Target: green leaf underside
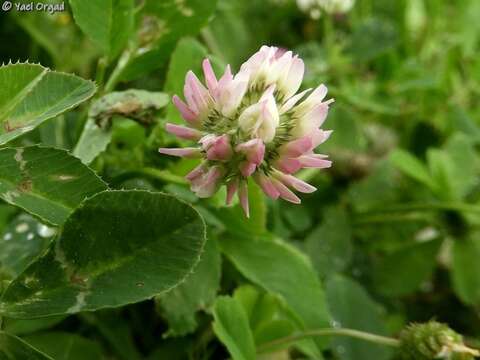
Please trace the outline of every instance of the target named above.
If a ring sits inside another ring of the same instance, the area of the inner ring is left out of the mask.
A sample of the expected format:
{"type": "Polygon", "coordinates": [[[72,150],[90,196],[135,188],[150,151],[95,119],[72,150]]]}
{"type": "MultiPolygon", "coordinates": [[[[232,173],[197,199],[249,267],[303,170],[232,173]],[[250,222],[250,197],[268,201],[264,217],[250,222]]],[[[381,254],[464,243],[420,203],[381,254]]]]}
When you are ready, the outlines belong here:
{"type": "Polygon", "coordinates": [[[31,318],[84,311],[92,311],[108,307],[117,307],[147,299],[173,288],[183,281],[198,262],[206,238],[204,222],[194,209],[170,196],[164,194],[133,190],[129,191],[104,191],[85,201],[67,220],[58,238],[46,254],[37,260],[7,288],[0,303],[0,314],[15,318],[31,318]]]}
{"type": "Polygon", "coordinates": [[[391,154],[391,159],[393,163],[400,171],[434,190],[435,185],[430,175],[426,166],[419,160],[414,156],[406,151],[398,149],[391,154]]]}
{"type": "Polygon", "coordinates": [[[45,121],[58,115],[76,106],[91,97],[96,91],[94,83],[73,75],[55,72],[36,64],[22,64],[18,63],[0,67],[0,121],[2,125],[0,129],[0,144],[3,144],[23,134],[32,130],[45,121]]]}
{"type": "Polygon", "coordinates": [[[404,296],[418,289],[423,282],[429,279],[435,269],[437,261],[436,257],[439,251],[441,245],[441,241],[435,240],[431,241],[409,244],[382,258],[375,267],[374,280],[379,291],[384,295],[394,297],[404,296]]]}
{"type": "Polygon", "coordinates": [[[99,0],[95,1],[73,0],[69,0],[71,5],[75,21],[86,35],[90,37],[110,58],[114,58],[124,47],[133,29],[134,23],[133,15],[134,11],[134,0],[99,0]]]}
{"type": "Polygon", "coordinates": [[[205,246],[205,250],[200,261],[193,274],[188,277],[186,281],[167,293],[158,297],[158,301],[162,309],[162,313],[167,320],[169,325],[169,330],[165,336],[183,336],[194,331],[197,326],[195,315],[198,310],[205,309],[213,303],[215,296],[220,284],[221,268],[221,256],[215,239],[209,238],[205,246]]]}
{"type": "Polygon", "coordinates": [[[190,35],[196,35],[199,31],[207,22],[216,9],[217,0],[185,0],[181,1],[173,0],[164,0],[160,1],[149,1],[145,3],[144,14],[155,22],[151,25],[156,30],[157,38],[153,39],[152,43],[145,47],[146,51],[139,52],[131,63],[126,67],[122,77],[125,80],[132,80],[148,72],[165,64],[178,39],[190,35]]]}
{"type": "MultiPolygon", "coordinates": [[[[338,326],[360,330],[380,335],[387,335],[384,322],[381,316],[381,309],[379,305],[375,303],[363,287],[354,281],[340,275],[334,275],[329,280],[326,285],[327,296],[332,316],[338,326]]],[[[345,360],[367,359],[384,360],[390,359],[392,354],[389,348],[379,345],[366,342],[361,340],[344,337],[338,337],[333,339],[333,348],[340,359],[345,360]]]]}
{"type": "Polygon", "coordinates": [[[234,360],[256,360],[253,335],[250,329],[247,315],[239,301],[234,298],[226,297],[219,297],[215,303],[213,311],[214,319],[213,328],[215,333],[226,347],[234,360]]]}
{"type": "Polygon", "coordinates": [[[14,336],[4,332],[0,332],[0,359],[5,360],[51,360],[53,359],[45,355],[38,351],[22,340],[14,336]]]}
{"type": "Polygon", "coordinates": [[[76,145],[73,151],[73,155],[77,157],[85,164],[89,164],[101,153],[106,149],[112,138],[112,129],[103,129],[97,125],[93,119],[89,118],[86,122],[79,140],[76,145]]]}
{"type": "MultiPolygon", "coordinates": [[[[258,284],[267,290],[278,294],[282,296],[291,309],[295,312],[306,329],[316,329],[330,326],[329,317],[324,292],[315,272],[306,258],[296,249],[284,243],[277,241],[238,239],[224,238],[221,242],[221,249],[243,275],[253,282],[258,284]]],[[[319,339],[318,344],[323,345],[327,340],[319,339]]]]}
{"type": "Polygon", "coordinates": [[[45,221],[55,225],[61,225],[73,210],[87,197],[107,189],[107,185],[91,170],[80,162],[80,160],[70,155],[66,151],[57,149],[32,146],[32,147],[0,149],[0,197],[9,203],[22,208],[45,221]]]}
{"type": "Polygon", "coordinates": [[[56,360],[81,360],[85,359],[92,360],[99,360],[103,359],[101,346],[98,343],[75,334],[60,332],[47,332],[30,335],[23,339],[32,346],[55,359],[56,360]]]}
{"type": "Polygon", "coordinates": [[[456,239],[453,244],[452,253],[452,269],[450,274],[455,292],[460,299],[467,304],[477,306],[480,304],[480,277],[478,276],[480,269],[480,264],[478,260],[480,255],[480,242],[479,233],[477,232],[469,237],[464,239],[456,239]]]}

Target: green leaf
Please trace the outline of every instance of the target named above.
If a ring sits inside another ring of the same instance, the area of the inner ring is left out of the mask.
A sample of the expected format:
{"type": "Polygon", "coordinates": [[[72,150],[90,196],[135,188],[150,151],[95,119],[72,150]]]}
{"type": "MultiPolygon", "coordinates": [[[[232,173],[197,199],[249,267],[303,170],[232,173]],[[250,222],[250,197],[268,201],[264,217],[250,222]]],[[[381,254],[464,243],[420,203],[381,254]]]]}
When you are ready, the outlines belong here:
{"type": "Polygon", "coordinates": [[[209,238],[205,246],[205,250],[201,258],[199,263],[192,274],[186,280],[186,281],[167,293],[158,297],[157,301],[161,308],[161,312],[167,320],[169,326],[169,330],[165,336],[183,336],[194,331],[197,326],[195,315],[198,310],[205,310],[214,302],[220,283],[221,257],[215,238],[209,238]]]}
{"type": "Polygon", "coordinates": [[[103,337],[109,344],[115,354],[120,358],[126,360],[138,360],[142,357],[138,352],[132,334],[133,330],[130,326],[129,320],[122,315],[123,309],[110,309],[108,310],[104,310],[93,313],[82,313],[82,320],[86,321],[89,325],[95,326],[103,337]]]}
{"type": "Polygon", "coordinates": [[[52,71],[39,65],[17,63],[0,67],[0,122],[2,126],[0,130],[0,144],[3,144],[23,134],[32,130],[45,121],[71,109],[92,96],[96,90],[94,83],[69,74],[60,73],[52,71]]]}
{"type": "MultiPolygon", "coordinates": [[[[167,74],[164,90],[171,95],[177,95],[183,98],[183,88],[187,71],[192,70],[200,79],[202,72],[202,61],[207,55],[207,51],[203,45],[193,38],[184,38],[178,42],[174,52],[172,54],[167,74]]],[[[167,111],[167,118],[172,122],[181,124],[185,122],[181,116],[179,111],[173,104],[169,104],[167,111]]]]}
{"type": "MultiPolygon", "coordinates": [[[[226,237],[220,242],[221,249],[243,275],[253,282],[272,292],[281,296],[296,315],[305,329],[316,329],[329,326],[329,316],[323,290],[315,272],[307,258],[296,249],[291,246],[279,241],[269,241],[244,238],[238,239],[226,237]]],[[[319,339],[318,344],[325,345],[325,339],[319,339]]]]}
{"type": "Polygon", "coordinates": [[[351,242],[352,236],[351,226],[347,215],[343,209],[339,208],[330,208],[325,213],[324,222],[313,231],[306,239],[307,250],[314,266],[322,277],[327,277],[333,272],[344,270],[349,263],[351,259],[353,251],[353,247],[351,242]]]}
{"type": "Polygon", "coordinates": [[[442,241],[433,240],[426,242],[409,244],[382,258],[376,266],[374,270],[374,278],[376,285],[381,293],[388,296],[395,297],[406,295],[418,289],[420,285],[432,275],[436,265],[436,258],[442,241]]]}
{"type": "Polygon", "coordinates": [[[56,225],[62,225],[71,212],[86,198],[106,189],[106,184],[91,170],[80,162],[80,160],[70,155],[66,151],[57,149],[33,146],[20,148],[8,148],[0,149],[0,197],[9,203],[22,208],[46,222],[56,225]]]}
{"type": "Polygon", "coordinates": [[[473,142],[469,137],[463,134],[456,134],[449,139],[444,150],[447,153],[453,167],[450,181],[454,193],[457,199],[461,199],[469,193],[475,185],[477,180],[477,176],[479,169],[479,162],[474,149],[473,142]]]}
{"type": "Polygon", "coordinates": [[[199,0],[185,0],[181,1],[175,0],[147,0],[143,10],[144,22],[144,28],[140,30],[140,43],[145,43],[141,51],[137,51],[132,60],[126,67],[121,76],[122,80],[131,80],[148,73],[157,68],[165,64],[174,48],[177,40],[183,37],[196,35],[199,31],[207,22],[216,9],[217,0],[211,0],[207,1],[199,0]]]}
{"type": "Polygon", "coordinates": [[[234,360],[255,360],[255,346],[252,333],[249,327],[247,316],[241,304],[234,298],[224,296],[218,298],[214,304],[213,313],[214,317],[213,330],[218,337],[226,347],[234,360]]]}
{"type": "Polygon", "coordinates": [[[471,305],[476,306],[480,305],[480,263],[478,260],[480,257],[480,239],[478,232],[465,239],[456,239],[453,245],[452,254],[452,268],[450,274],[455,292],[460,299],[464,302],[471,305]]]}
{"type": "Polygon", "coordinates": [[[228,232],[238,238],[268,238],[269,236],[266,229],[267,213],[267,208],[265,202],[265,196],[259,187],[252,181],[250,181],[248,187],[249,197],[250,217],[247,218],[239,204],[230,208],[222,208],[216,211],[215,214],[225,225],[228,230],[228,232]]]}
{"type": "Polygon", "coordinates": [[[131,190],[133,191],[104,191],[84,201],[66,221],[56,241],[45,255],[29,266],[26,271],[10,284],[4,293],[0,303],[0,314],[14,318],[28,318],[96,310],[107,307],[117,307],[147,299],[172,289],[183,281],[196,265],[205,242],[205,226],[203,220],[193,208],[165,194],[131,190]]]}
{"type": "Polygon", "coordinates": [[[387,159],[378,161],[374,166],[373,170],[369,176],[359,181],[352,184],[348,190],[348,194],[351,199],[354,209],[359,212],[364,212],[374,210],[396,202],[398,198],[397,190],[398,188],[398,178],[397,173],[391,162],[387,159]]]}
{"type": "Polygon", "coordinates": [[[55,234],[55,230],[44,225],[39,222],[34,218],[26,214],[21,214],[14,219],[5,229],[0,239],[0,269],[12,278],[16,277],[25,270],[28,265],[40,254],[47,248],[55,234]]]}
{"type": "Polygon", "coordinates": [[[250,327],[252,330],[256,346],[276,339],[290,335],[296,330],[298,330],[297,321],[288,310],[283,302],[276,295],[259,290],[250,285],[243,285],[235,290],[234,294],[234,298],[240,301],[248,316],[250,327]]]}
{"type": "Polygon", "coordinates": [[[95,101],[90,108],[87,122],[86,122],[79,140],[76,145],[73,154],[81,159],[83,163],[88,164],[92,162],[97,156],[105,150],[112,139],[112,122],[115,118],[124,117],[134,120],[141,124],[146,126],[154,123],[156,112],[170,103],[169,95],[161,92],[151,92],[143,90],[130,89],[125,91],[110,93],[95,101]]]}
{"type": "Polygon", "coordinates": [[[31,345],[56,360],[85,360],[83,359],[99,360],[103,359],[101,347],[98,343],[75,334],[59,332],[49,332],[45,333],[31,335],[24,337],[24,340],[31,345]]]}
{"type": "Polygon", "coordinates": [[[115,58],[122,50],[126,45],[130,35],[133,31],[134,25],[134,0],[100,0],[94,1],[70,0],[70,3],[75,21],[86,35],[90,37],[111,59],[115,58]]]}
{"type": "Polygon", "coordinates": [[[22,340],[14,336],[4,332],[0,330],[0,358],[3,360],[52,360],[52,358],[46,355],[35,349],[28,344],[22,340]]]}
{"type": "Polygon", "coordinates": [[[81,160],[84,164],[88,165],[101,153],[106,149],[112,138],[112,128],[104,129],[98,126],[92,118],[89,118],[86,122],[80,137],[72,153],[81,160]]]}
{"type": "Polygon", "coordinates": [[[4,328],[8,333],[16,335],[23,335],[30,334],[43,330],[48,329],[62,322],[67,316],[62,315],[58,316],[47,317],[35,319],[26,320],[20,319],[16,319],[4,318],[4,328]]]}
{"type": "Polygon", "coordinates": [[[357,61],[369,61],[381,55],[395,47],[399,39],[398,33],[394,23],[386,19],[376,18],[370,18],[363,21],[355,30],[350,39],[350,44],[349,51],[357,61]]]}
{"type": "MultiPolygon", "coordinates": [[[[365,290],[357,283],[350,279],[339,275],[335,275],[329,279],[326,286],[327,296],[329,305],[334,321],[334,326],[345,328],[351,328],[380,335],[386,335],[386,330],[384,322],[382,319],[382,310],[378,304],[374,302],[365,290]]],[[[390,359],[392,352],[387,348],[382,345],[371,344],[357,339],[337,337],[333,339],[333,349],[340,359],[344,360],[373,359],[377,360],[390,359]]]]}
{"type": "Polygon", "coordinates": [[[454,164],[446,152],[435,148],[432,148],[427,151],[427,161],[431,176],[436,185],[435,193],[443,200],[456,200],[457,198],[453,184],[455,175],[454,164]]]}
{"type": "Polygon", "coordinates": [[[327,143],[321,146],[326,151],[332,149],[343,150],[360,151],[365,149],[366,141],[365,137],[362,131],[361,125],[357,114],[344,105],[335,106],[329,114],[328,124],[328,128],[336,130],[327,143]]]}
{"type": "Polygon", "coordinates": [[[129,90],[109,93],[94,102],[89,111],[89,117],[95,120],[97,124],[103,127],[109,125],[114,116],[120,116],[134,120],[144,125],[150,125],[154,123],[156,112],[170,103],[170,99],[167,94],[160,92],[152,92],[144,90],[134,89],[129,90]]]}
{"type": "Polygon", "coordinates": [[[417,158],[406,151],[399,149],[395,149],[391,154],[390,158],[393,164],[401,171],[406,175],[422,183],[427,186],[432,190],[436,190],[436,185],[434,181],[430,175],[426,166],[419,160],[417,158]]]}

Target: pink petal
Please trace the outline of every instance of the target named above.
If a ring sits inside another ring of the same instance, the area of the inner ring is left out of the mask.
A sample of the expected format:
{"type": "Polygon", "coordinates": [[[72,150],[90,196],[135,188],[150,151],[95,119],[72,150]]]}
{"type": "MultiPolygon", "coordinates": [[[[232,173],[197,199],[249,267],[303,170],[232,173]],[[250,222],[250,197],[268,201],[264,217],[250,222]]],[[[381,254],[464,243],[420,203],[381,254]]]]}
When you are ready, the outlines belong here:
{"type": "Polygon", "coordinates": [[[315,187],[291,175],[285,174],[277,171],[276,175],[279,179],[282,182],[286,185],[290,187],[292,187],[296,190],[303,193],[311,193],[317,190],[315,187]]]}
{"type": "Polygon", "coordinates": [[[190,158],[200,158],[201,156],[201,150],[197,148],[191,148],[187,147],[185,148],[159,148],[159,152],[163,154],[174,156],[190,158]]]}
{"type": "Polygon", "coordinates": [[[256,138],[240,144],[236,146],[235,150],[238,152],[243,152],[246,156],[248,161],[253,163],[257,165],[261,164],[263,160],[265,152],[265,145],[261,139],[256,138]]]}
{"type": "Polygon", "coordinates": [[[312,140],[310,136],[305,136],[303,137],[298,139],[290,142],[286,144],[282,150],[282,154],[283,152],[287,157],[294,158],[298,157],[311,150],[313,145],[312,140]]]}
{"type": "Polygon", "coordinates": [[[208,148],[206,152],[207,158],[210,160],[227,160],[231,158],[232,154],[232,149],[230,144],[230,140],[228,135],[224,134],[224,135],[216,137],[216,139],[208,144],[208,148]]]}
{"type": "Polygon", "coordinates": [[[177,95],[173,95],[173,101],[174,105],[178,108],[181,113],[182,117],[191,124],[199,123],[198,122],[198,115],[191,110],[177,95]]]}
{"type": "Polygon", "coordinates": [[[209,60],[205,58],[202,64],[202,65],[205,78],[208,88],[212,94],[215,92],[218,85],[218,82],[209,60]]]}
{"type": "Polygon", "coordinates": [[[280,197],[287,201],[297,204],[301,204],[301,200],[289,189],[282,183],[279,181],[275,179],[273,179],[273,183],[275,187],[279,192],[280,193],[280,197]]]}
{"type": "Polygon", "coordinates": [[[218,80],[218,85],[214,94],[214,95],[217,100],[219,97],[219,93],[223,92],[233,80],[233,76],[231,70],[230,65],[227,65],[226,69],[222,77],[218,80]]]}
{"type": "Polygon", "coordinates": [[[298,159],[303,167],[310,168],[327,168],[331,167],[332,162],[323,158],[319,157],[319,156],[315,154],[313,155],[302,156],[298,158],[298,159]]]}
{"type": "Polygon", "coordinates": [[[200,113],[205,112],[209,106],[209,94],[207,90],[192,71],[189,71],[186,76],[185,89],[185,95],[188,104],[193,111],[200,113]]]}
{"type": "Polygon", "coordinates": [[[257,164],[246,161],[245,161],[240,164],[240,171],[244,177],[248,177],[252,175],[255,171],[256,169],[256,165],[257,164]]]}
{"type": "Polygon", "coordinates": [[[266,195],[273,199],[277,199],[280,195],[279,191],[276,188],[273,184],[272,180],[268,177],[262,174],[257,174],[259,175],[254,176],[254,179],[261,188],[266,195]]]}
{"type": "Polygon", "coordinates": [[[308,89],[294,96],[289,98],[282,106],[280,109],[279,113],[282,114],[286,113],[287,112],[294,106],[295,106],[298,101],[302,99],[305,94],[311,90],[312,89],[308,89]]]}
{"type": "Polygon", "coordinates": [[[289,174],[295,173],[296,172],[302,168],[302,164],[301,164],[300,160],[292,158],[282,158],[277,161],[276,166],[278,168],[283,172],[289,174]]]}
{"type": "Polygon", "coordinates": [[[185,177],[187,180],[192,181],[197,178],[205,174],[205,171],[206,167],[203,163],[199,165],[186,175],[185,177]]]}
{"type": "Polygon", "coordinates": [[[305,115],[306,121],[310,122],[313,129],[314,128],[319,128],[324,122],[328,114],[329,107],[325,103],[321,103],[317,105],[312,109],[312,110],[305,115]]]}
{"type": "Polygon", "coordinates": [[[238,194],[241,206],[247,218],[251,217],[250,216],[249,209],[248,188],[248,185],[246,181],[241,181],[240,184],[238,194]]]}
{"type": "Polygon", "coordinates": [[[232,201],[233,197],[237,191],[238,187],[238,180],[236,179],[234,179],[227,184],[227,188],[226,203],[228,205],[230,205],[232,201]]]}
{"type": "Polygon", "coordinates": [[[285,95],[286,98],[289,98],[297,92],[300,87],[304,74],[304,62],[296,56],[292,61],[292,63],[287,76],[284,86],[287,91],[285,95]]]}
{"type": "Polygon", "coordinates": [[[194,191],[198,197],[203,198],[211,197],[218,189],[220,185],[220,182],[223,176],[224,172],[219,166],[214,166],[209,169],[207,173],[202,176],[202,178],[192,182],[192,191],[194,191]]]}
{"type": "Polygon", "coordinates": [[[264,92],[260,98],[259,101],[260,102],[267,100],[269,97],[273,96],[276,86],[276,84],[271,84],[264,92]]]}
{"type": "Polygon", "coordinates": [[[326,130],[316,129],[313,133],[311,137],[312,139],[312,149],[316,148],[318,146],[324,142],[329,138],[333,131],[331,130],[326,130]]]}
{"type": "Polygon", "coordinates": [[[200,131],[186,127],[169,123],[166,123],[166,131],[180,138],[191,140],[197,140],[203,135],[200,131]]]}
{"type": "Polygon", "coordinates": [[[316,103],[318,101],[322,101],[325,97],[328,91],[328,88],[323,84],[321,84],[315,89],[307,99],[315,99],[316,103]]]}
{"type": "Polygon", "coordinates": [[[229,82],[223,88],[219,89],[218,96],[219,94],[219,101],[221,106],[222,112],[226,117],[231,116],[235,113],[243,99],[248,87],[250,74],[246,71],[241,71],[229,82]]]}

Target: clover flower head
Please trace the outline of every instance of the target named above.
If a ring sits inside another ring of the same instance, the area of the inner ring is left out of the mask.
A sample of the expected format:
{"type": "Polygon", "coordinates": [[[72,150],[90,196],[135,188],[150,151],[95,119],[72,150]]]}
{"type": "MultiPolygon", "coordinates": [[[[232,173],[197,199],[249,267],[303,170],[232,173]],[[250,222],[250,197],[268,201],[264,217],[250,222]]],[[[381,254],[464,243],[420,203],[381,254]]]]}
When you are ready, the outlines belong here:
{"type": "Polygon", "coordinates": [[[274,47],[264,46],[241,66],[240,71],[234,75],[228,65],[221,77],[217,78],[208,59],[202,61],[206,87],[190,70],[186,76],[184,91],[185,102],[175,95],[173,101],[188,125],[184,126],[167,123],[166,130],[180,138],[195,141],[197,146],[181,148],[159,148],[160,153],[176,156],[204,159],[201,163],[186,176],[192,190],[200,197],[211,197],[224,184],[227,188],[227,205],[231,202],[237,192],[244,213],[249,217],[247,182],[250,177],[259,185],[266,195],[274,199],[280,198],[299,204],[300,200],[292,190],[309,194],[317,189],[292,175],[304,168],[329,168],[331,164],[326,155],[313,153],[315,148],[329,138],[331,132],[320,129],[327,116],[329,105],[333,100],[325,100],[327,89],[324,85],[298,93],[304,75],[304,63],[296,54],[274,47]]]}

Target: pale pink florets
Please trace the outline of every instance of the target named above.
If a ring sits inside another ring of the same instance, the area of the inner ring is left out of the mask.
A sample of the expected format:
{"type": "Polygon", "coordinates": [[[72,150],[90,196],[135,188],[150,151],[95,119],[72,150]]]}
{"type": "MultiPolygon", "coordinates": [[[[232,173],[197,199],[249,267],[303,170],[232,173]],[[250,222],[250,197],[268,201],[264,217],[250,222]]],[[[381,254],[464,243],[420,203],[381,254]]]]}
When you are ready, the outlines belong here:
{"type": "Polygon", "coordinates": [[[303,168],[329,168],[331,164],[326,155],[313,153],[315,148],[329,138],[331,132],[320,129],[327,116],[329,105],[333,100],[324,101],[328,90],[324,85],[296,94],[302,82],[304,71],[304,62],[291,52],[272,47],[264,46],[244,63],[237,74],[233,75],[229,65],[221,78],[217,79],[208,59],[202,63],[206,86],[191,71],[187,73],[184,89],[185,103],[177,96],[172,97],[174,103],[189,126],[183,126],[167,123],[166,130],[180,138],[196,141],[198,146],[182,148],[160,148],[159,152],[169,155],[203,159],[202,163],[189,173],[186,178],[191,184],[191,189],[200,197],[211,197],[223,185],[227,185],[227,204],[229,204],[236,192],[247,217],[249,213],[247,186],[248,177],[252,177],[266,195],[274,199],[281,198],[294,203],[301,202],[292,190],[309,194],[317,189],[292,175],[303,168]]]}

